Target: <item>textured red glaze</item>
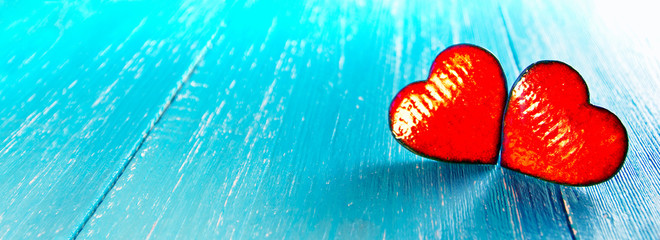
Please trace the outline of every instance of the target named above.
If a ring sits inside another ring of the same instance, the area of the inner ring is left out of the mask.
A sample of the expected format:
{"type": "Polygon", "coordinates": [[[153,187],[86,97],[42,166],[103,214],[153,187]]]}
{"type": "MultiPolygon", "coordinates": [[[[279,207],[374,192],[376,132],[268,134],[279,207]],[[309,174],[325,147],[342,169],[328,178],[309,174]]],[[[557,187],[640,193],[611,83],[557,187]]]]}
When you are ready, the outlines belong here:
{"type": "Polygon", "coordinates": [[[511,93],[504,122],[503,134],[502,166],[546,180],[569,185],[590,185],[605,181],[615,175],[624,162],[628,146],[628,139],[626,131],[620,120],[607,110],[590,104],[587,86],[579,73],[564,63],[553,61],[542,61],[529,66],[520,76],[511,93]]]}
{"type": "Polygon", "coordinates": [[[455,162],[483,163],[496,164],[500,145],[502,115],[507,93],[505,76],[497,59],[485,49],[471,45],[462,44],[447,48],[436,57],[427,80],[410,84],[401,90],[392,101],[389,111],[390,127],[395,138],[407,148],[421,155],[434,159],[455,162]]]}

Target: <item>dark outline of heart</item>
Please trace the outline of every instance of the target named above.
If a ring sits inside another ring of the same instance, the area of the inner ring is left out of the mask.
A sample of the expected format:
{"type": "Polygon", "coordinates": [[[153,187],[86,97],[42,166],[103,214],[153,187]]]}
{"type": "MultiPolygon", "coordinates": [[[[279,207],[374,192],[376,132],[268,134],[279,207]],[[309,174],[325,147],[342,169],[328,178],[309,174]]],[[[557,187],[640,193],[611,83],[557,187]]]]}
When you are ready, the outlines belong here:
{"type": "Polygon", "coordinates": [[[560,61],[552,60],[543,60],[531,64],[522,71],[514,82],[510,91],[509,92],[505,107],[502,121],[501,138],[501,148],[499,154],[500,162],[499,160],[499,165],[509,170],[548,182],[566,186],[583,187],[591,186],[608,181],[618,174],[618,172],[622,169],[627,157],[629,149],[629,139],[626,127],[618,116],[605,108],[592,104],[590,98],[590,92],[586,82],[580,73],[568,64],[560,61]],[[620,163],[612,173],[612,174],[605,178],[597,181],[587,182],[584,184],[573,184],[545,179],[541,177],[526,173],[517,169],[511,168],[503,164],[505,135],[505,130],[506,124],[505,120],[509,109],[511,99],[514,91],[521,80],[528,72],[532,68],[544,64],[560,64],[567,67],[576,74],[581,83],[584,87],[586,97],[586,101],[582,105],[602,113],[608,114],[614,117],[620,125],[623,131],[624,146],[623,155],[621,156],[620,163]]]}
{"type": "MultiPolygon", "coordinates": [[[[494,163],[490,163],[462,161],[455,161],[451,159],[436,158],[420,152],[413,149],[396,137],[392,128],[392,120],[391,111],[394,101],[401,91],[410,85],[428,81],[428,80],[417,81],[409,84],[397,92],[388,109],[388,124],[392,135],[397,142],[405,148],[417,155],[434,160],[455,164],[486,164],[499,165],[509,170],[545,181],[568,186],[589,186],[605,182],[617,175],[624,165],[629,149],[629,140],[627,130],[617,115],[602,107],[590,103],[588,87],[582,76],[573,68],[568,64],[558,61],[543,60],[532,64],[522,71],[513,84],[510,91],[506,92],[506,77],[502,71],[505,83],[505,91],[506,93],[499,131],[500,131],[500,137],[498,143],[498,149],[496,158],[500,159],[494,163]],[[504,134],[505,120],[509,107],[512,94],[514,90],[519,83],[521,78],[525,76],[529,69],[537,65],[545,63],[560,63],[571,69],[580,79],[585,91],[586,99],[584,105],[599,112],[607,113],[615,118],[618,122],[623,130],[623,136],[625,141],[623,154],[615,171],[606,178],[597,181],[589,182],[585,184],[572,184],[545,179],[516,169],[505,166],[501,163],[504,151],[504,145],[505,138],[504,134]]],[[[449,47],[442,51],[439,55],[443,52],[451,48],[458,46],[465,45],[478,48],[491,55],[496,61],[502,69],[498,59],[489,51],[481,47],[470,44],[457,44],[449,47]]],[[[433,72],[433,63],[430,71],[433,72]]]]}
{"type": "Polygon", "coordinates": [[[507,88],[507,79],[502,66],[497,57],[490,51],[482,47],[473,44],[465,43],[458,44],[455,44],[448,47],[441,51],[436,57],[431,65],[429,72],[429,76],[426,80],[422,80],[409,83],[397,92],[388,107],[388,124],[390,131],[390,133],[397,142],[402,146],[415,154],[429,159],[454,164],[465,164],[488,165],[498,165],[498,159],[501,158],[501,152],[503,140],[501,136],[504,124],[504,118],[506,111],[506,107],[509,98],[507,88]],[[428,81],[434,69],[433,67],[438,57],[443,53],[452,48],[463,47],[463,46],[476,48],[482,51],[491,57],[495,61],[501,72],[501,76],[504,81],[503,84],[503,90],[504,98],[502,103],[503,105],[500,119],[499,130],[500,136],[497,141],[496,148],[497,149],[493,163],[487,162],[466,161],[466,159],[447,159],[435,157],[420,152],[415,150],[396,137],[392,128],[392,119],[391,112],[392,106],[397,97],[402,90],[411,85],[428,81]]]}

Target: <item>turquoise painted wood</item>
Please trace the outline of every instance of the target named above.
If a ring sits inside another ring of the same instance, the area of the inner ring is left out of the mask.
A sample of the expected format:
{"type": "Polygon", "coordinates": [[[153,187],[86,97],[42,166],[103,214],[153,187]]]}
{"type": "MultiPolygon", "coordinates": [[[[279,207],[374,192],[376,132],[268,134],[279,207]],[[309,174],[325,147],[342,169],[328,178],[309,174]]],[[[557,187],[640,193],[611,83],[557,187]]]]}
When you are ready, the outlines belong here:
{"type": "Polygon", "coordinates": [[[636,4],[508,1],[501,3],[439,1],[432,4],[400,1],[312,1],[301,3],[262,0],[243,2],[189,1],[158,1],[83,3],[57,2],[0,2],[0,172],[0,239],[46,238],[117,239],[297,238],[316,239],[504,238],[517,239],[646,239],[660,236],[660,226],[655,220],[660,216],[659,135],[660,35],[649,30],[658,19],[652,7],[636,4]],[[509,89],[522,68],[541,59],[563,60],[578,69],[588,83],[593,103],[610,109],[621,118],[630,133],[630,151],[622,172],[610,181],[592,187],[567,187],[545,182],[495,166],[451,164],[424,159],[405,150],[391,137],[387,124],[387,108],[393,95],[408,83],[426,78],[433,57],[449,45],[464,42],[476,44],[491,50],[505,68],[509,89]]]}
{"type": "Polygon", "coordinates": [[[218,28],[205,25],[216,20],[218,4],[209,2],[185,1],[175,4],[164,4],[160,1],[80,3],[64,1],[0,1],[0,137],[0,239],[69,238],[79,231],[115,181],[169,101],[191,72],[206,45],[218,28]]]}
{"type": "Polygon", "coordinates": [[[508,74],[518,75],[499,8],[449,3],[431,6],[416,4],[339,3],[335,1],[310,3],[279,8],[276,2],[260,1],[250,5],[231,8],[219,36],[200,67],[165,114],[118,182],[80,235],[84,238],[242,238],[385,238],[400,239],[423,238],[572,238],[557,186],[510,173],[493,166],[447,164],[422,159],[404,149],[392,138],[387,125],[387,108],[392,97],[404,85],[425,77],[435,55],[452,43],[473,42],[493,50],[503,61],[508,74]],[[436,15],[423,15],[426,10],[436,15]],[[461,9],[476,9],[472,13],[461,9]]]}
{"type": "Polygon", "coordinates": [[[658,16],[647,3],[589,4],[576,4],[567,2],[520,1],[504,5],[503,10],[521,68],[539,59],[557,59],[568,63],[581,73],[588,85],[592,103],[609,109],[620,117],[630,136],[629,150],[626,162],[618,175],[608,182],[586,188],[561,187],[572,229],[576,237],[602,239],[656,239],[660,237],[660,177],[659,173],[660,159],[660,34],[653,30],[652,22],[658,22],[658,16]]]}

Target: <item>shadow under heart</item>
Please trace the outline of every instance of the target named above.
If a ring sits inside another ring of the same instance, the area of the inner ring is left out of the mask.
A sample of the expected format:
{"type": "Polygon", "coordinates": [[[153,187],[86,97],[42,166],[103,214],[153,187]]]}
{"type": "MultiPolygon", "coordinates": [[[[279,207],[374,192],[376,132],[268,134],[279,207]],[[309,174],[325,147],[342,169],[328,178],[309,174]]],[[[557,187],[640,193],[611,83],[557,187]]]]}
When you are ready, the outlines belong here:
{"type": "Polygon", "coordinates": [[[485,232],[488,226],[480,226],[479,222],[491,216],[483,216],[484,206],[489,202],[486,198],[493,196],[491,182],[499,176],[496,166],[488,165],[459,164],[440,162],[425,159],[420,161],[398,162],[372,166],[357,167],[350,171],[335,175],[329,174],[319,174],[313,178],[297,181],[298,186],[308,186],[304,189],[294,190],[291,196],[276,198],[269,198],[267,205],[273,206],[275,211],[286,212],[289,218],[281,222],[284,226],[291,222],[304,225],[290,226],[300,230],[297,234],[289,232],[286,237],[301,237],[320,236],[332,238],[382,238],[383,235],[408,238],[417,237],[422,234],[426,237],[459,236],[462,230],[459,226],[468,222],[474,222],[468,225],[485,232]]]}

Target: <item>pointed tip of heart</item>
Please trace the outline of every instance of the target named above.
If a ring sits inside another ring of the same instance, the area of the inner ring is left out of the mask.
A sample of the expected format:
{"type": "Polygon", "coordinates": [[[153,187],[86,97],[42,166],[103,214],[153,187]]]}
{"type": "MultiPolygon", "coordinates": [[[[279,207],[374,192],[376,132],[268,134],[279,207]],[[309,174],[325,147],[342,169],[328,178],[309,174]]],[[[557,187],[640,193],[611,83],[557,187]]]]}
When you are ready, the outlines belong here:
{"type": "Polygon", "coordinates": [[[437,56],[433,63],[427,80],[413,83],[403,88],[392,101],[389,110],[389,125],[394,138],[406,148],[419,155],[436,160],[459,163],[497,164],[498,156],[502,156],[500,164],[504,167],[547,181],[574,186],[586,186],[603,182],[613,177],[621,169],[628,150],[628,135],[619,118],[608,110],[589,104],[589,94],[586,83],[577,71],[567,64],[556,61],[540,61],[526,68],[516,81],[507,102],[506,79],[498,60],[492,53],[478,46],[469,44],[459,44],[447,48],[437,56]]]}
{"type": "Polygon", "coordinates": [[[494,55],[477,45],[459,44],[450,47],[441,52],[434,60],[427,80],[412,83],[402,89],[392,101],[389,111],[389,125],[394,138],[405,147],[415,153],[432,159],[451,162],[496,164],[500,145],[501,120],[506,99],[506,82],[502,68],[494,55]]]}
{"type": "Polygon", "coordinates": [[[603,108],[590,104],[588,89],[586,83],[577,71],[565,63],[557,61],[542,61],[531,65],[520,75],[511,92],[504,119],[502,155],[501,166],[548,181],[572,186],[587,186],[606,181],[615,175],[623,165],[628,149],[628,138],[625,128],[617,116],[603,108]]]}

